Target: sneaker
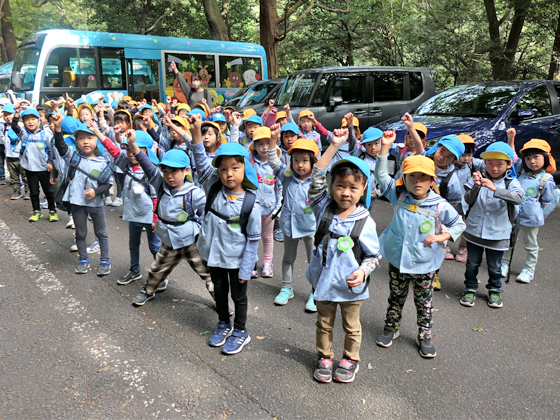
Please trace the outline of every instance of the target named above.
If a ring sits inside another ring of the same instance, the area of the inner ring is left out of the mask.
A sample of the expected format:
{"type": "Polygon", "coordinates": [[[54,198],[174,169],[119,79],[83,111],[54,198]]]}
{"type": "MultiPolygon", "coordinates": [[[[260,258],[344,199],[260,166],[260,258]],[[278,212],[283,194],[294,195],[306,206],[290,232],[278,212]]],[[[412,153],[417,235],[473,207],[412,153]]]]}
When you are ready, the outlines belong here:
{"type": "Polygon", "coordinates": [[[313,292],[311,292],[310,296],[305,306],[305,311],[310,312],[317,312],[317,309],[313,294],[313,292]]]}
{"type": "Polygon", "coordinates": [[[149,300],[153,299],[155,295],[155,294],[149,295],[151,294],[148,294],[145,288],[142,288],[138,295],[132,300],[132,305],[137,306],[142,306],[149,300]]]}
{"type": "Polygon", "coordinates": [[[88,255],[89,254],[96,253],[100,252],[100,246],[98,240],[96,239],[92,244],[92,245],[87,248],[88,255]]]}
{"type": "Polygon", "coordinates": [[[490,289],[489,291],[488,302],[488,306],[494,308],[499,308],[503,307],[503,303],[501,299],[501,293],[498,291],[494,289],[490,289]]]}
{"type": "Polygon", "coordinates": [[[524,268],[522,270],[516,279],[517,282],[522,283],[530,283],[530,281],[534,279],[534,272],[528,269],[524,268]]]}
{"type": "Polygon", "coordinates": [[[433,284],[433,289],[437,291],[441,290],[441,286],[442,288],[439,278],[439,274],[435,272],[433,284]]]}
{"type": "Polygon", "coordinates": [[[273,236],[274,240],[275,240],[279,242],[283,242],[284,239],[282,230],[280,229],[276,229],[275,231],[274,229],[273,236]]]}
{"type": "Polygon", "coordinates": [[[6,185],[6,179],[4,178],[0,178],[0,185],[6,185]]]}
{"type": "Polygon", "coordinates": [[[21,193],[15,193],[11,195],[11,200],[17,200],[21,198],[22,197],[21,193]]]}
{"type": "Polygon", "coordinates": [[[475,302],[476,294],[476,290],[472,289],[469,289],[464,291],[460,300],[460,304],[464,306],[470,307],[474,306],[475,302]]]}
{"type": "Polygon", "coordinates": [[[88,260],[80,260],[75,271],[76,274],[85,274],[87,273],[89,268],[90,268],[90,264],[89,264],[88,260]]]}
{"type": "Polygon", "coordinates": [[[422,357],[427,358],[432,358],[436,357],[437,354],[434,346],[431,339],[423,340],[421,340],[417,339],[418,344],[420,348],[419,347],[419,352],[422,357]]]}
{"type": "Polygon", "coordinates": [[[48,203],[46,198],[42,198],[44,199],[40,200],[40,204],[41,208],[46,209],[48,209],[48,203]]]}
{"type": "Polygon", "coordinates": [[[334,380],[338,382],[347,383],[353,382],[355,378],[355,374],[359,371],[359,362],[351,360],[345,357],[343,357],[340,362],[338,367],[335,371],[334,376],[334,380]]]}
{"type": "Polygon", "coordinates": [[[50,211],[49,214],[49,222],[57,222],[59,220],[58,215],[56,211],[50,211]]]}
{"type": "Polygon", "coordinates": [[[391,346],[392,344],[393,339],[395,339],[399,337],[400,333],[400,331],[385,327],[383,333],[382,333],[378,336],[376,340],[376,344],[382,347],[386,348],[391,346]]]}
{"type": "Polygon", "coordinates": [[[43,218],[43,216],[42,211],[37,210],[39,211],[34,211],[33,215],[29,218],[29,222],[37,222],[38,220],[43,218]]]}
{"type": "Polygon", "coordinates": [[[464,262],[467,260],[468,254],[466,249],[460,248],[459,248],[456,257],[455,255],[455,260],[458,262],[464,262]]]}
{"type": "Polygon", "coordinates": [[[170,279],[166,279],[161,283],[160,284],[156,290],[156,293],[162,292],[166,290],[168,286],[169,280],[170,279]]]}
{"type": "Polygon", "coordinates": [[[30,198],[29,193],[26,192],[24,196],[24,200],[30,200],[30,198]]]}
{"type": "Polygon", "coordinates": [[[214,286],[213,282],[210,280],[206,282],[206,287],[208,291],[212,297],[212,298],[215,302],[215,297],[214,286]]]}
{"type": "Polygon", "coordinates": [[[509,268],[509,265],[505,263],[502,263],[501,266],[501,274],[502,278],[508,277],[507,276],[509,268]]]}
{"type": "Polygon", "coordinates": [[[112,204],[112,198],[113,197],[109,196],[104,199],[104,204],[107,206],[111,206],[112,204]]]}
{"type": "Polygon", "coordinates": [[[216,330],[209,340],[209,345],[215,347],[219,347],[225,344],[228,338],[232,335],[233,329],[231,325],[226,323],[227,322],[220,321],[217,326],[216,330]]]}
{"type": "Polygon", "coordinates": [[[76,240],[74,237],[74,241],[71,247],[70,248],[70,252],[76,252],[78,251],[77,242],[76,244],[76,240]]]}
{"type": "Polygon", "coordinates": [[[222,352],[226,354],[237,354],[242,351],[243,347],[251,341],[251,339],[246,329],[244,330],[234,329],[232,334],[222,348],[222,352]]]}
{"type": "Polygon", "coordinates": [[[263,269],[261,275],[264,278],[272,278],[273,276],[273,264],[271,263],[265,263],[263,267],[263,269]]]}
{"type": "Polygon", "coordinates": [[[251,273],[251,279],[255,279],[258,278],[258,271],[255,269],[253,269],[251,273]]]}
{"type": "Polygon", "coordinates": [[[280,292],[276,297],[273,304],[277,305],[282,306],[286,305],[288,301],[294,297],[294,294],[292,289],[286,288],[281,288],[280,292]]]}
{"type": "Polygon", "coordinates": [[[319,358],[317,363],[317,367],[314,372],[313,377],[318,381],[324,383],[329,383],[332,381],[333,367],[333,363],[332,359],[324,356],[319,358]]]}
{"type": "Polygon", "coordinates": [[[69,220],[66,225],[67,230],[68,228],[75,229],[74,220],[73,222],[73,218],[74,217],[70,216],[69,220]]]}
{"type": "Polygon", "coordinates": [[[123,203],[122,198],[120,197],[116,197],[112,202],[110,205],[114,207],[118,207],[122,205],[123,203]]]}
{"type": "Polygon", "coordinates": [[[126,285],[134,281],[136,281],[142,278],[142,274],[140,272],[136,272],[131,269],[130,269],[127,274],[123,276],[117,280],[117,284],[122,285],[126,285]]]}
{"type": "Polygon", "coordinates": [[[111,266],[110,262],[106,261],[102,261],[100,264],[100,265],[97,272],[97,276],[101,277],[110,274],[111,270],[111,266]]]}
{"type": "Polygon", "coordinates": [[[449,246],[446,246],[445,249],[444,259],[448,260],[452,260],[454,259],[454,255],[451,252],[451,250],[449,246]]]}

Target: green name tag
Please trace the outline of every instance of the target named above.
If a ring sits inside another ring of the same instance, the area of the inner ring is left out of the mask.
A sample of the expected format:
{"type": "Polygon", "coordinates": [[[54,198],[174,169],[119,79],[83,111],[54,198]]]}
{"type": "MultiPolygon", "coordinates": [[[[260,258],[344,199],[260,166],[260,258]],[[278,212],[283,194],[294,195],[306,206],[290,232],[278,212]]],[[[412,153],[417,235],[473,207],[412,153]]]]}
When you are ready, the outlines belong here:
{"type": "Polygon", "coordinates": [[[432,222],[429,220],[424,220],[420,225],[420,229],[422,233],[428,233],[432,230],[434,226],[432,222]]]}
{"type": "Polygon", "coordinates": [[[90,175],[94,178],[98,178],[100,175],[101,174],[100,170],[96,169],[92,169],[90,172],[90,175]]]}
{"type": "Polygon", "coordinates": [[[339,250],[346,252],[350,251],[353,247],[354,245],[353,240],[348,236],[344,237],[342,237],[338,239],[338,244],[337,246],[339,250]]]}
{"type": "Polygon", "coordinates": [[[186,212],[182,211],[181,212],[177,214],[176,218],[178,222],[186,222],[188,218],[188,214],[186,212]]]}

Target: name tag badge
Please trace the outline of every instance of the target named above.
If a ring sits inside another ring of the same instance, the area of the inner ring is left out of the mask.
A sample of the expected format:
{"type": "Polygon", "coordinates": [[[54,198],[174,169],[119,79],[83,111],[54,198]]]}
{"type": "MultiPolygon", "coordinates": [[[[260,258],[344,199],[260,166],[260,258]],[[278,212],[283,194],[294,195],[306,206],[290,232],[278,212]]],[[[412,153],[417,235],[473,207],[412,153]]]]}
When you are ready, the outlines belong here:
{"type": "Polygon", "coordinates": [[[311,206],[308,206],[303,209],[304,214],[308,215],[313,214],[313,210],[311,206]]]}
{"type": "Polygon", "coordinates": [[[188,214],[186,212],[182,211],[181,212],[177,214],[176,218],[178,222],[186,222],[188,218],[188,214]]]}
{"type": "Polygon", "coordinates": [[[37,148],[41,150],[45,148],[45,143],[41,142],[37,142],[36,144],[37,148]]]}
{"type": "Polygon", "coordinates": [[[98,178],[99,177],[101,173],[99,169],[93,169],[90,171],[90,175],[94,178],[98,178]]]}
{"type": "Polygon", "coordinates": [[[134,194],[139,195],[143,194],[145,191],[145,189],[143,185],[137,184],[135,185],[134,185],[132,189],[134,194]]]}
{"type": "MultiPolygon", "coordinates": [[[[236,223],[230,223],[229,226],[234,229],[238,229],[240,228],[240,224],[236,223]]],[[[241,217],[237,216],[231,219],[231,220],[235,222],[239,222],[240,218],[241,217]]]]}
{"type": "Polygon", "coordinates": [[[424,220],[420,225],[420,229],[422,233],[430,233],[434,226],[431,220],[424,220]]]}
{"type": "Polygon", "coordinates": [[[352,249],[354,245],[353,241],[350,236],[346,236],[338,239],[338,246],[337,244],[338,249],[344,252],[348,252],[352,249]]]}

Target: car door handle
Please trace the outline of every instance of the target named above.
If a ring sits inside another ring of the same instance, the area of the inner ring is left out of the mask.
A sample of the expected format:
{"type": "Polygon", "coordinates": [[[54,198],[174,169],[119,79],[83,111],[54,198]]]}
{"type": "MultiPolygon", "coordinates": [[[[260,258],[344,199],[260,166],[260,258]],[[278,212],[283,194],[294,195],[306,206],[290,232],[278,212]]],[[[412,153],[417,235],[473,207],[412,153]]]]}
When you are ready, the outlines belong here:
{"type": "Polygon", "coordinates": [[[378,107],[375,107],[370,109],[370,115],[375,116],[381,116],[383,112],[382,113],[382,109],[378,107]]]}
{"type": "Polygon", "coordinates": [[[354,115],[360,116],[365,115],[367,114],[367,110],[358,109],[353,112],[354,115]]]}

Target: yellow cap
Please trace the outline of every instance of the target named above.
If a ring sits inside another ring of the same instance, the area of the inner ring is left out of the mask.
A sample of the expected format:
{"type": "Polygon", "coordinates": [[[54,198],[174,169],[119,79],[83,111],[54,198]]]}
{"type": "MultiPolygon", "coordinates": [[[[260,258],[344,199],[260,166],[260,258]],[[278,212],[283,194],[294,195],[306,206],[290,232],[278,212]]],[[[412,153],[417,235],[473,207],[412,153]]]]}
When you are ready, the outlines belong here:
{"type": "Polygon", "coordinates": [[[292,145],[292,146],[287,152],[288,155],[291,156],[294,150],[301,150],[310,151],[314,153],[316,158],[318,157],[319,152],[319,148],[318,146],[313,140],[309,139],[299,138],[299,139],[295,141],[292,145]]]}
{"type": "Polygon", "coordinates": [[[521,152],[528,149],[538,149],[548,153],[552,152],[551,151],[551,147],[547,141],[539,139],[531,139],[531,140],[524,144],[522,149],[520,150],[521,152]]]}
{"type": "MultiPolygon", "coordinates": [[[[144,116],[140,114],[136,114],[135,116],[134,114],[133,121],[134,121],[138,119],[143,119],[144,117],[144,116]]],[[[150,128],[155,128],[155,126],[154,122],[150,119],[150,128]]]]}
{"type": "Polygon", "coordinates": [[[312,111],[308,109],[304,109],[306,110],[302,110],[299,115],[298,120],[304,117],[313,117],[314,115],[312,111]]]}
{"type": "Polygon", "coordinates": [[[125,96],[121,99],[128,102],[132,101],[132,98],[129,96],[125,96]]]}
{"type": "Polygon", "coordinates": [[[259,140],[262,139],[271,139],[271,131],[269,127],[263,126],[259,127],[254,131],[253,136],[253,141],[259,140]]]}
{"type": "Polygon", "coordinates": [[[276,120],[274,121],[278,121],[278,120],[283,118],[287,118],[287,115],[285,111],[279,111],[276,116],[276,120]]]}
{"type": "Polygon", "coordinates": [[[423,133],[425,137],[427,134],[428,130],[424,124],[420,123],[413,123],[413,128],[417,131],[419,131],[423,133]]]}
{"type": "Polygon", "coordinates": [[[170,120],[176,122],[187,130],[189,130],[190,126],[189,122],[183,117],[179,116],[176,116],[170,120]]]}
{"type": "Polygon", "coordinates": [[[226,143],[227,141],[224,134],[221,131],[219,124],[215,122],[209,121],[207,121],[202,123],[201,127],[206,126],[211,126],[217,129],[219,134],[220,139],[220,143],[226,143]]]}
{"type": "MultiPolygon", "coordinates": [[[[359,122],[358,118],[354,117],[353,118],[353,126],[355,127],[359,127],[359,122]]],[[[344,117],[342,120],[341,127],[346,127],[347,125],[347,121],[344,117]]]]}
{"type": "Polygon", "coordinates": [[[184,103],[179,103],[176,108],[176,110],[177,114],[180,110],[187,110],[187,112],[191,112],[191,109],[189,105],[184,103]]]}
{"type": "Polygon", "coordinates": [[[93,108],[90,104],[83,103],[79,105],[77,109],[78,113],[78,115],[80,111],[85,108],[89,109],[92,113],[93,114],[95,115],[95,112],[93,108]]]}
{"type": "MultiPolygon", "coordinates": [[[[425,156],[420,155],[408,156],[403,162],[402,167],[402,175],[419,172],[423,173],[433,178],[436,177],[435,170],[435,165],[433,160],[425,156]]],[[[402,177],[395,182],[397,186],[403,185],[403,179],[402,177]]]]}
{"type": "Polygon", "coordinates": [[[465,134],[460,134],[455,136],[460,139],[463,144],[475,144],[475,143],[474,139],[470,136],[465,134]]]}
{"type": "Polygon", "coordinates": [[[202,104],[198,103],[194,105],[193,108],[194,109],[198,108],[204,111],[206,117],[208,117],[208,113],[207,108],[202,104]]]}
{"type": "Polygon", "coordinates": [[[129,116],[130,121],[133,121],[133,119],[129,111],[128,111],[124,109],[119,109],[114,112],[114,115],[117,115],[119,113],[123,113],[129,116]]]}
{"type": "Polygon", "coordinates": [[[245,110],[244,109],[242,116],[243,121],[245,121],[249,118],[254,115],[257,115],[257,113],[254,109],[250,108],[249,108],[245,110]]]}

